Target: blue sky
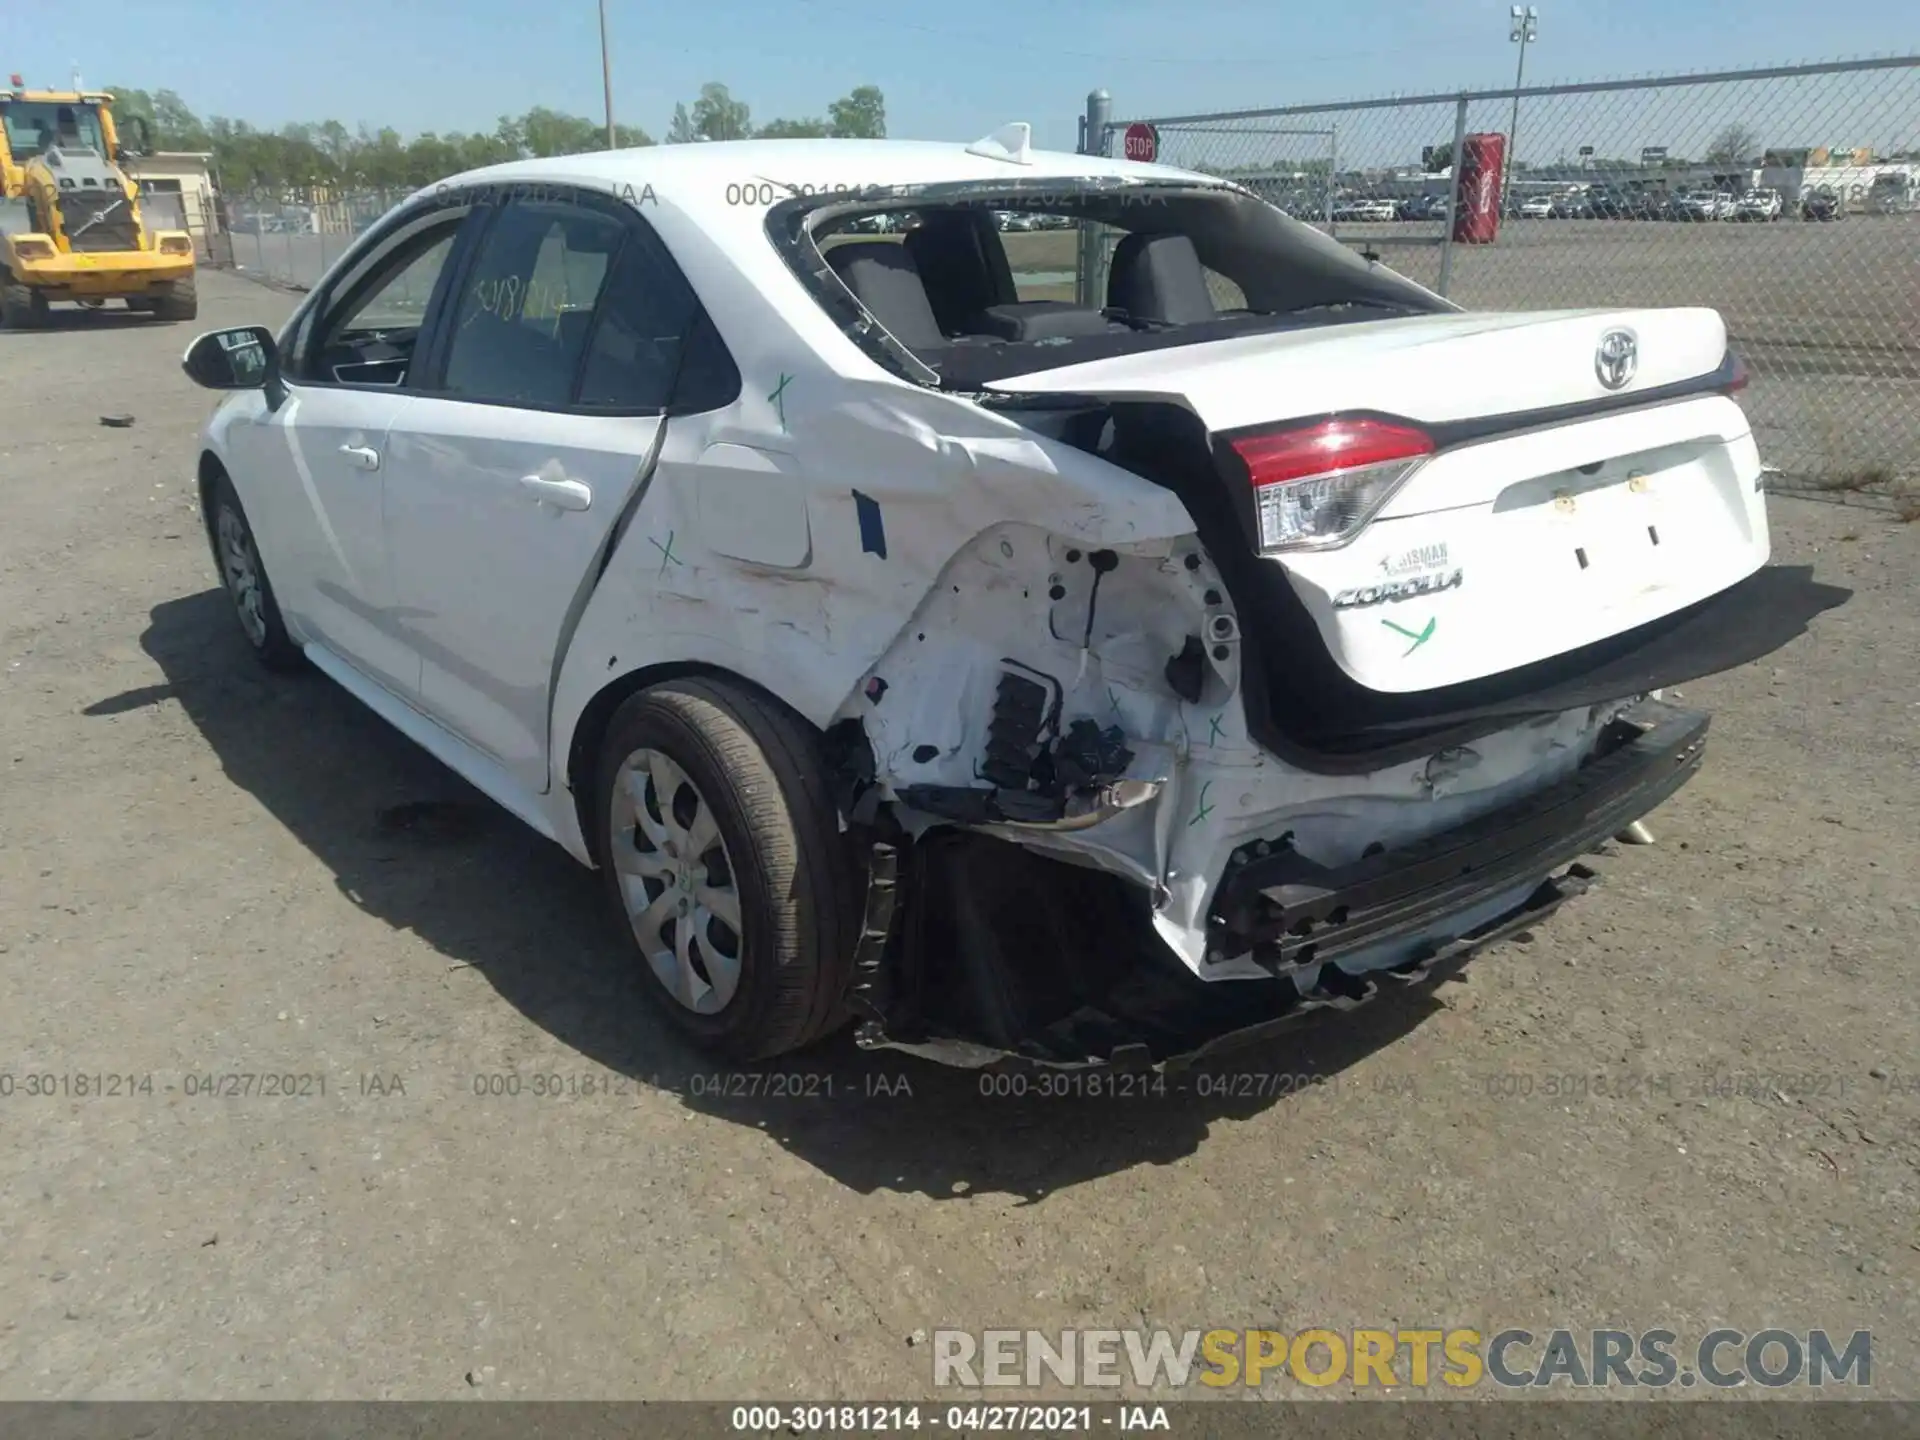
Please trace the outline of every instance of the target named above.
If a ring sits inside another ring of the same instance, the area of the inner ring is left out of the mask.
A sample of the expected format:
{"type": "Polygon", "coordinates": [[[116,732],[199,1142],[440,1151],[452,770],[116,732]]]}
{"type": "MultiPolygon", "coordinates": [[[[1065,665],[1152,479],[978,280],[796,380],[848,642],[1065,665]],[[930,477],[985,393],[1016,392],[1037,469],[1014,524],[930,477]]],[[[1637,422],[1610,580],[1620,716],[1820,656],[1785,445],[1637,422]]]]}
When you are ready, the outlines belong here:
{"type": "MultiPolygon", "coordinates": [[[[1167,114],[1511,82],[1515,48],[1507,41],[1507,4],[1488,0],[1363,0],[1343,5],[1279,6],[1268,0],[1121,0],[1098,6],[1055,0],[982,0],[970,7],[863,0],[704,0],[697,5],[608,0],[617,118],[661,136],[676,100],[691,100],[705,80],[723,80],[760,120],[822,114],[829,100],[864,82],[882,87],[894,136],[969,140],[1015,118],[1034,123],[1037,144],[1070,150],[1087,90],[1102,85],[1114,93],[1116,114],[1167,114]]],[[[86,83],[177,89],[200,115],[225,114],[263,126],[328,118],[415,131],[490,128],[496,116],[541,104],[595,117],[601,112],[597,11],[592,0],[337,0],[296,8],[220,0],[53,6],[12,30],[0,70],[25,72],[30,84],[64,85],[76,63],[86,83]]],[[[1920,8],[1910,0],[1867,0],[1826,8],[1795,0],[1624,0],[1564,5],[1545,0],[1528,80],[1595,78],[1920,50],[1920,8]]]]}

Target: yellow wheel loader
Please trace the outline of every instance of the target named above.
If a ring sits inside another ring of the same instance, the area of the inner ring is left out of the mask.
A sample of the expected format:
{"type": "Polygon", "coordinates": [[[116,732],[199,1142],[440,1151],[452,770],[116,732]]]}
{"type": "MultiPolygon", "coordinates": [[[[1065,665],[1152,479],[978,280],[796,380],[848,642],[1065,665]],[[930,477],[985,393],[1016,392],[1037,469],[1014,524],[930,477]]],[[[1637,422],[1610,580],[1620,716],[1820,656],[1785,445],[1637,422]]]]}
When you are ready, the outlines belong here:
{"type": "MultiPolygon", "coordinates": [[[[126,157],[112,119],[112,95],[96,92],[27,90],[15,74],[11,90],[0,90],[0,322],[7,328],[31,328],[45,323],[52,302],[74,302],[96,309],[112,298],[164,320],[193,320],[197,312],[194,245],[187,231],[152,230],[142,219],[137,188],[116,163],[126,157]]],[[[136,117],[145,150],[146,125],[136,117]]]]}

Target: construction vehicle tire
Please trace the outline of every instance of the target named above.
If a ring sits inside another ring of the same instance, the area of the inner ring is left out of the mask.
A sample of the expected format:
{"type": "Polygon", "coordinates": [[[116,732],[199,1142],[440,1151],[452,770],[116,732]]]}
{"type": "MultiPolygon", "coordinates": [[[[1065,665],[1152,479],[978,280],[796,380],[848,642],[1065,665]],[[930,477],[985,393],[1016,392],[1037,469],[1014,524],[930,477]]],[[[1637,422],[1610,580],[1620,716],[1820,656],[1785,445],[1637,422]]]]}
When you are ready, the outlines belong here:
{"type": "Polygon", "coordinates": [[[40,327],[46,323],[48,316],[48,304],[44,297],[30,287],[9,279],[0,283],[0,324],[10,329],[26,329],[40,327]]]}
{"type": "Polygon", "coordinates": [[[197,297],[195,277],[188,277],[168,282],[152,291],[152,312],[163,321],[194,320],[197,316],[197,297]]]}

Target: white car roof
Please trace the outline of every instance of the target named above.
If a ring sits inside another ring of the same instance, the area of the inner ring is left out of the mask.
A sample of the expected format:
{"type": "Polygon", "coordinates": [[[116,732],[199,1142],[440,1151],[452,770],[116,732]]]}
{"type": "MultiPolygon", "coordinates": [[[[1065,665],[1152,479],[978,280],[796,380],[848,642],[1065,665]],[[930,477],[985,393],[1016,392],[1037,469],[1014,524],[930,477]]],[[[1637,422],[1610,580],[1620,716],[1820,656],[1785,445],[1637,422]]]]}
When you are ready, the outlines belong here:
{"type": "Polygon", "coordinates": [[[1222,179],[1174,167],[1062,152],[1027,150],[1021,162],[985,156],[962,144],[898,140],[780,139],[661,145],[504,163],[451,176],[417,193],[425,197],[457,186],[565,184],[604,189],[642,206],[695,216],[712,241],[726,246],[729,230],[762,245],[765,205],[740,202],[739,186],[779,181],[815,194],[836,189],[995,181],[1040,183],[1100,177],[1223,185],[1222,179]]]}
{"type": "Polygon", "coordinates": [[[994,157],[961,144],[886,140],[804,139],[675,144],[520,161],[463,172],[416,192],[415,200],[479,185],[535,195],[543,184],[604,190],[634,207],[667,244],[747,376],[793,368],[800,357],[795,345],[839,373],[874,378],[886,375],[805,288],[766,233],[766,211],[792,193],[760,182],[777,181],[811,193],[967,182],[1017,182],[1044,194],[1047,184],[1099,178],[1237,188],[1231,181],[1165,166],[1019,147],[1020,161],[994,157]]]}

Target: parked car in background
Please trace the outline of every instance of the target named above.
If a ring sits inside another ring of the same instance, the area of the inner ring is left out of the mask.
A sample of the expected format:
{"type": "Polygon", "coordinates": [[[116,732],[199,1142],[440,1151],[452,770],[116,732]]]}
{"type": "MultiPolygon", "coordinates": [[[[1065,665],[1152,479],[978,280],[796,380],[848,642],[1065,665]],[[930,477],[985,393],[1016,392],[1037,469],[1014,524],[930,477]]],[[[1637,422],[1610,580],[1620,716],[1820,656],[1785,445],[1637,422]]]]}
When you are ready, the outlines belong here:
{"type": "Polygon", "coordinates": [[[1678,192],[1673,199],[1673,212],[1677,218],[1696,221],[1726,220],[1733,216],[1735,205],[1734,197],[1728,192],[1702,189],[1678,192]]]}
{"type": "Polygon", "coordinates": [[[1528,218],[1552,218],[1555,212],[1556,197],[1551,194],[1537,194],[1528,196],[1521,200],[1518,210],[1519,215],[1528,218]]]}
{"type": "Polygon", "coordinates": [[[1596,215],[1590,194],[1584,191],[1569,191],[1554,197],[1551,210],[1552,218],[1569,219],[1591,219],[1596,215]]]}
{"type": "Polygon", "coordinates": [[[1754,188],[1745,192],[1735,204],[1732,218],[1741,221],[1763,220],[1772,221],[1780,219],[1784,209],[1784,200],[1779,190],[1772,188],[1754,188]]]}
{"type": "Polygon", "coordinates": [[[1920,206],[1920,187],[1908,174],[1897,172],[1883,172],[1877,176],[1869,188],[1863,206],[1866,213],[1882,215],[1908,213],[1920,206]]]}
{"type": "MultiPolygon", "coordinates": [[[[736,1061],[770,1058],[859,1023],[859,1042],[955,1063],[1072,1066],[1171,1058],[1450,974],[1476,946],[1529,927],[1587,883],[1583,858],[1683,786],[1701,766],[1709,716],[1673,703],[1672,687],[1770,654],[1847,595],[1770,559],[1766,493],[1724,320],[1706,307],[1469,313],[1214,176],[1103,157],[1036,152],[1019,124],[973,144],[765,139],[533,159],[461,174],[414,195],[349,245],[278,332],[243,324],[201,335],[183,359],[189,377],[226,395],[191,452],[208,543],[246,644],[269,670],[312,667],[589,868],[633,978],[690,1039],[736,1061]],[[1021,294],[992,212],[1038,202],[1120,232],[1104,293],[1076,303],[1021,294]],[[921,223],[900,242],[856,228],[862,215],[911,209],[921,223]]],[[[271,716],[248,704],[228,719],[276,745],[271,716]]],[[[1613,905],[1665,904],[1630,887],[1613,905]]]]}
{"type": "Polygon", "coordinates": [[[1349,196],[1336,199],[1333,209],[1333,218],[1337,221],[1392,221],[1399,217],[1394,199],[1382,197],[1349,196]]]}
{"type": "Polygon", "coordinates": [[[1824,185],[1804,191],[1800,203],[1800,214],[1804,220],[1825,222],[1843,219],[1845,212],[1843,199],[1833,188],[1824,185]]]}
{"type": "Polygon", "coordinates": [[[1589,191],[1589,201],[1594,215],[1599,218],[1619,219],[1632,218],[1641,203],[1636,192],[1632,192],[1621,186],[1602,186],[1589,191]]]}

